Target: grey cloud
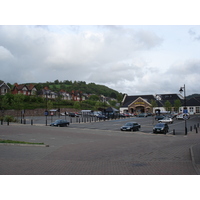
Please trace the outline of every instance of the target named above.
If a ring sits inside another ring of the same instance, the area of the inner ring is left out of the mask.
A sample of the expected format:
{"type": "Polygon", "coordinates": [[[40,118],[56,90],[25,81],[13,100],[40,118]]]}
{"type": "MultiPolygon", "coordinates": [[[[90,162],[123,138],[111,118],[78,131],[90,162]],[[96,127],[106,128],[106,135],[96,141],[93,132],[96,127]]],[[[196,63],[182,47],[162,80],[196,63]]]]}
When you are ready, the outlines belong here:
{"type": "MultiPolygon", "coordinates": [[[[13,83],[16,82],[38,82],[52,81],[57,79],[62,80],[76,80],[99,83],[108,85],[122,92],[137,93],[151,93],[155,91],[161,91],[161,86],[166,88],[166,86],[176,82],[170,79],[175,77],[172,72],[157,80],[162,74],[146,62],[144,57],[140,59],[140,55],[145,51],[153,49],[160,46],[164,40],[152,32],[143,30],[138,31],[120,26],[116,26],[94,27],[94,30],[83,30],[78,26],[71,26],[66,28],[61,26],[59,32],[51,31],[51,28],[30,26],[0,26],[0,57],[1,74],[0,79],[13,83]],[[14,71],[16,76],[11,76],[10,71],[14,71]],[[102,30],[97,32],[96,28],[102,30]],[[72,34],[74,32],[77,34],[72,34]]],[[[188,68],[184,67],[187,72],[192,69],[195,70],[194,64],[188,68]]],[[[173,67],[174,69],[179,73],[178,67],[173,67]]]]}
{"type": "Polygon", "coordinates": [[[188,32],[191,37],[195,40],[200,40],[200,35],[197,31],[192,28],[190,28],[188,32]]]}
{"type": "Polygon", "coordinates": [[[196,33],[191,27],[188,32],[191,36],[194,36],[196,33]]]}

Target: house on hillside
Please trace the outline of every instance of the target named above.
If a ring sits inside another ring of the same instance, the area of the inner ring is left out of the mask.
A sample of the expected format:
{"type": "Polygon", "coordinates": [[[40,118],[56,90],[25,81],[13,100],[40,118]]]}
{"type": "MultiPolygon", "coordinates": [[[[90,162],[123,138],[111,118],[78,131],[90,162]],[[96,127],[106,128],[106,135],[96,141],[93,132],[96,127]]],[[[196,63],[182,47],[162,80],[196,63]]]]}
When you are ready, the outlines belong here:
{"type": "Polygon", "coordinates": [[[71,100],[71,95],[67,92],[63,90],[60,90],[59,95],[59,97],[60,95],[62,99],[65,100],[71,100]]]}
{"type": "Polygon", "coordinates": [[[147,113],[164,112],[166,111],[165,106],[166,101],[169,101],[172,106],[173,107],[176,100],[179,99],[183,106],[183,98],[181,95],[177,94],[156,94],[155,96],[153,95],[139,95],[131,96],[125,95],[123,99],[122,104],[120,108],[120,112],[122,113],[127,112],[136,114],[143,113],[147,113]],[[156,102],[156,105],[158,106],[154,107],[152,105],[152,101],[156,102]]]}
{"type": "Polygon", "coordinates": [[[10,87],[5,83],[6,82],[0,81],[0,95],[4,95],[10,91],[10,87]]]}
{"type": "Polygon", "coordinates": [[[55,92],[54,92],[47,87],[44,87],[44,89],[40,90],[38,93],[41,97],[49,99],[56,99],[58,96],[59,95],[55,92]]]}
{"type": "Polygon", "coordinates": [[[71,100],[76,101],[82,101],[82,91],[75,90],[77,91],[73,90],[72,90],[70,94],[71,94],[71,100]]]}
{"type": "Polygon", "coordinates": [[[15,83],[14,86],[11,91],[12,94],[23,94],[28,96],[33,95],[35,95],[37,91],[36,87],[32,84],[19,84],[15,83]]]}

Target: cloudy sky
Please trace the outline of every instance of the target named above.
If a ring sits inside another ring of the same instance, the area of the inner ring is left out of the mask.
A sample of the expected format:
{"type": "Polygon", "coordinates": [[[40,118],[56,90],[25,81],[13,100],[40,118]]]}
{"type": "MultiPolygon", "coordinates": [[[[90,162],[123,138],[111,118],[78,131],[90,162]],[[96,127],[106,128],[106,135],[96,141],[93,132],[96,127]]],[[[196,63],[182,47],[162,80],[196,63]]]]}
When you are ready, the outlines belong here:
{"type": "Polygon", "coordinates": [[[200,93],[200,83],[199,79],[200,67],[200,26],[196,25],[0,25],[0,80],[11,83],[42,82],[58,80],[62,81],[66,80],[92,82],[105,85],[118,91],[129,95],[142,94],[169,93],[177,93],[181,86],[186,85],[186,94],[200,93]]]}

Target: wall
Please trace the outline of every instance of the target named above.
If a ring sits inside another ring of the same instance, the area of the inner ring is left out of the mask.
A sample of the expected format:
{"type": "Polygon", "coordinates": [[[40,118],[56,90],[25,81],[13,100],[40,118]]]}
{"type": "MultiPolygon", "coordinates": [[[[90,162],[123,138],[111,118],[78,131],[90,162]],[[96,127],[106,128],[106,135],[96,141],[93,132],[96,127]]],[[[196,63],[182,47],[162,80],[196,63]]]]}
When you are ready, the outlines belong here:
{"type": "MultiPolygon", "coordinates": [[[[46,109],[38,109],[28,110],[29,109],[25,110],[25,116],[44,116],[44,113],[46,109]]],[[[21,111],[13,110],[5,110],[4,113],[4,115],[11,115],[17,117],[21,116],[21,111]]],[[[60,113],[67,111],[68,112],[80,112],[76,110],[77,109],[69,108],[61,108],[60,111],[60,113]]],[[[1,115],[2,115],[2,111],[0,114],[1,115]]]]}

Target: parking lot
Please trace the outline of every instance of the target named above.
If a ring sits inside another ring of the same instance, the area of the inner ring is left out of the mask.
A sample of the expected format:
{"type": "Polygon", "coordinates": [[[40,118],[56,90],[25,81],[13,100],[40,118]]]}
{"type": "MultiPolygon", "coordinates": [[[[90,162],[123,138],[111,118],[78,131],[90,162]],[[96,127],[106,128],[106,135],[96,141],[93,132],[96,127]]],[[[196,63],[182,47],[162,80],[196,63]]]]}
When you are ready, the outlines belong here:
{"type": "MultiPolygon", "coordinates": [[[[146,133],[152,133],[152,132],[154,125],[158,123],[158,121],[153,116],[143,117],[131,117],[118,119],[102,120],[98,120],[97,118],[89,117],[83,117],[85,118],[79,117],[57,116],[52,117],[48,117],[47,120],[47,125],[48,125],[53,121],[57,119],[65,119],[70,122],[70,128],[91,129],[107,130],[114,131],[120,131],[120,127],[124,125],[127,122],[135,122],[140,123],[141,127],[140,131],[146,133]]],[[[173,123],[169,125],[169,133],[167,134],[172,134],[181,135],[185,134],[185,122],[186,121],[182,120],[173,119],[173,123]]],[[[195,127],[199,127],[200,116],[198,115],[192,115],[189,120],[186,120],[187,132],[193,131],[195,127]]],[[[36,116],[34,117],[25,117],[25,121],[26,125],[30,125],[32,120],[33,125],[46,125],[46,120],[45,116],[41,117],[36,116]]],[[[23,120],[22,123],[24,122],[23,120]]]]}
{"type": "MultiPolygon", "coordinates": [[[[76,175],[103,174],[112,175],[110,174],[120,175],[124,174],[128,175],[145,174],[196,174],[192,164],[189,148],[200,140],[199,134],[189,132],[187,137],[184,134],[184,121],[175,120],[174,123],[169,125],[170,131],[167,135],[161,134],[152,134],[152,127],[156,122],[153,117],[141,118],[134,117],[130,118],[94,122],[76,122],[75,117],[69,127],[51,127],[45,125],[45,117],[35,117],[33,125],[30,122],[31,118],[26,117],[26,124],[20,124],[13,123],[0,125],[0,138],[20,141],[35,142],[42,142],[50,147],[23,146],[9,145],[0,145],[0,163],[0,174],[4,175],[9,174],[17,174],[21,175],[28,174],[67,174],[76,175]],[[135,121],[141,124],[141,130],[133,132],[122,132],[119,127],[130,121],[135,121]],[[171,134],[173,129],[176,129],[176,135],[171,134]]],[[[197,124],[199,120],[199,116],[194,116],[187,122],[188,126],[197,124]]],[[[48,125],[52,120],[48,119],[48,125]]],[[[65,116],[60,117],[65,119],[65,116]]]]}

